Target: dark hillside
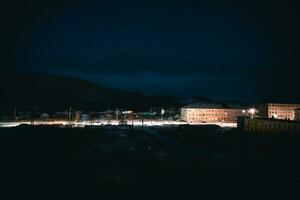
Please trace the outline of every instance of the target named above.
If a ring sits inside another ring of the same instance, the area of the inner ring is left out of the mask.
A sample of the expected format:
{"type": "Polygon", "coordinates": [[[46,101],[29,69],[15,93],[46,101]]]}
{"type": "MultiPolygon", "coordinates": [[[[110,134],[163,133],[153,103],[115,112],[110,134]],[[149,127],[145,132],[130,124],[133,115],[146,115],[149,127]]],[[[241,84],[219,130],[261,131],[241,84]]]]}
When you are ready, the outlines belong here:
{"type": "Polygon", "coordinates": [[[91,82],[74,78],[63,76],[39,74],[30,75],[18,74],[2,74],[0,77],[0,88],[1,92],[0,107],[1,111],[11,111],[15,106],[20,110],[50,111],[66,110],[71,104],[75,109],[86,110],[99,110],[113,108],[123,108],[143,110],[148,109],[153,106],[161,107],[162,106],[176,107],[180,105],[177,99],[170,97],[165,97],[145,96],[141,93],[121,91],[119,90],[105,88],[91,82]]]}

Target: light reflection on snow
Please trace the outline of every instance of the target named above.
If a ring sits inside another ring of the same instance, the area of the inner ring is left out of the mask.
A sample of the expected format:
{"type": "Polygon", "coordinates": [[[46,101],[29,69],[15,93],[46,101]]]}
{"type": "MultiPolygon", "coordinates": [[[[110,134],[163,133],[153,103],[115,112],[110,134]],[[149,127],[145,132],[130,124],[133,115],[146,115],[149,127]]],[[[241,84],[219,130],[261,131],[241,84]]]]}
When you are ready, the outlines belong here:
{"type": "MultiPolygon", "coordinates": [[[[31,123],[31,121],[11,122],[0,122],[0,127],[14,127],[18,126],[22,124],[46,125],[71,125],[75,127],[83,127],[87,125],[99,126],[106,125],[119,125],[119,121],[113,120],[87,120],[85,121],[76,122],[60,121],[34,121],[34,123],[31,123]]],[[[226,123],[222,122],[208,123],[190,123],[178,121],[160,120],[146,120],[142,122],[141,120],[128,120],[127,123],[128,125],[141,126],[172,126],[189,124],[190,125],[218,125],[221,127],[230,127],[235,128],[237,127],[237,123],[226,123]]]]}

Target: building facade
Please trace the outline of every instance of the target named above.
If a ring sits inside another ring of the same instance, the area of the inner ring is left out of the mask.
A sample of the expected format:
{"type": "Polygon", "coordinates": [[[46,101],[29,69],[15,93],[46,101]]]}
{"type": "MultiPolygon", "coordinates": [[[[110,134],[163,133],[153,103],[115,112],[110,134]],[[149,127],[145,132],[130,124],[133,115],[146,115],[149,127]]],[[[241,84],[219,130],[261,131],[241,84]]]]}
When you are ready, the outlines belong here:
{"type": "Polygon", "coordinates": [[[268,103],[266,104],[261,104],[259,107],[259,112],[261,117],[264,118],[272,118],[279,119],[294,120],[295,118],[295,109],[300,108],[300,104],[286,104],[272,103],[268,103]]]}
{"type": "Polygon", "coordinates": [[[293,121],[289,120],[276,119],[268,118],[257,118],[243,117],[239,117],[238,120],[238,128],[243,131],[249,133],[258,133],[277,134],[282,133],[286,134],[293,133],[300,133],[300,122],[293,121]]]}
{"type": "Polygon", "coordinates": [[[243,115],[246,111],[244,108],[235,108],[230,106],[226,107],[223,106],[219,104],[203,104],[195,103],[197,104],[192,104],[181,108],[181,119],[184,121],[191,123],[215,122],[236,122],[237,120],[237,116],[243,115]]]}

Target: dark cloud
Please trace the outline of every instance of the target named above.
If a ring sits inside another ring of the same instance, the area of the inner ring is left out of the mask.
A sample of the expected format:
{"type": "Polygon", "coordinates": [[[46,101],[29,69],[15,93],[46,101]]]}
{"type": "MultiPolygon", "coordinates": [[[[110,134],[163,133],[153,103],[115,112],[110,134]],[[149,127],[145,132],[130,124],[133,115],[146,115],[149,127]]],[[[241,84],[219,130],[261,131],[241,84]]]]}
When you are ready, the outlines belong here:
{"type": "Polygon", "coordinates": [[[299,16],[299,3],[295,3],[279,1],[222,1],[218,0],[208,1],[168,1],[164,0],[158,1],[58,1],[51,1],[11,1],[1,8],[1,56],[0,65],[2,71],[32,71],[63,74],[84,78],[109,86],[132,90],[138,90],[150,94],[165,94],[183,96],[201,95],[219,98],[229,98],[256,99],[260,98],[300,100],[299,95],[287,92],[286,87],[296,90],[296,76],[299,64],[300,46],[298,22],[299,16]],[[262,85],[267,86],[268,90],[262,89],[262,85]]]}

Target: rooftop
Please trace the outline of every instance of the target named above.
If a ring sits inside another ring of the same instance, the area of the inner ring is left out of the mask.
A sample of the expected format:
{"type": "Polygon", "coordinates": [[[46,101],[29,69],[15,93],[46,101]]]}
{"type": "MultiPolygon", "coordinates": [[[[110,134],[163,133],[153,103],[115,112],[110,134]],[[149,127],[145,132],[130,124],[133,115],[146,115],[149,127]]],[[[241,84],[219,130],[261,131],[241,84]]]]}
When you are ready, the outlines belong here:
{"type": "Polygon", "coordinates": [[[200,108],[217,109],[243,109],[244,107],[238,104],[222,104],[206,103],[192,103],[194,104],[190,104],[186,106],[183,107],[186,108],[200,108]]]}
{"type": "Polygon", "coordinates": [[[190,104],[186,106],[183,107],[186,108],[220,108],[220,109],[224,107],[220,104],[216,104],[204,103],[192,103],[194,104],[190,104]]]}

